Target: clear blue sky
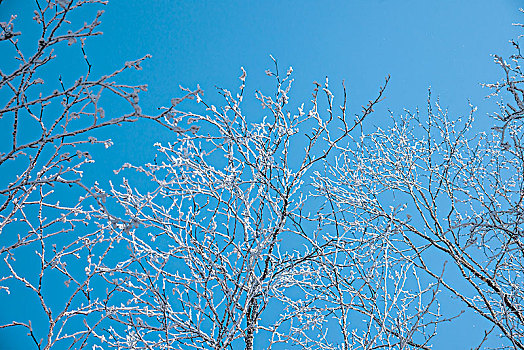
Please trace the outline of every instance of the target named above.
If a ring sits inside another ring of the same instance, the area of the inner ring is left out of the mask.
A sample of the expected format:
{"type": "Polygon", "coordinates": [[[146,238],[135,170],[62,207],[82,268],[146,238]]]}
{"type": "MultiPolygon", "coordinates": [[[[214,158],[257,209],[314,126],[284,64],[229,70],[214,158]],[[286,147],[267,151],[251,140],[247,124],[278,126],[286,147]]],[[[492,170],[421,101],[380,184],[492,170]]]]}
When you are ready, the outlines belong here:
{"type": "MultiPolygon", "coordinates": [[[[178,84],[194,88],[199,83],[208,94],[214,92],[214,86],[237,88],[241,65],[248,71],[247,89],[272,88],[263,71],[273,66],[268,54],[277,58],[282,68],[293,66],[295,81],[292,97],[307,102],[314,81],[329,76],[332,86],[337,86],[344,78],[349,89],[350,103],[361,105],[374,95],[387,74],[392,76],[383,106],[399,113],[404,108],[425,107],[428,88],[431,84],[434,95],[440,96],[443,105],[458,113],[467,112],[467,99],[478,105],[487,93],[478,83],[496,81],[500,73],[490,57],[492,53],[509,55],[511,50],[508,40],[516,37],[519,32],[510,24],[520,20],[518,0],[489,1],[368,0],[327,1],[166,1],[111,0],[102,19],[104,36],[90,40],[87,51],[97,73],[105,73],[120,66],[124,62],[150,53],[154,57],[146,63],[142,72],[128,77],[134,82],[148,82],[150,90],[143,98],[147,111],[169,103],[170,98],[178,94],[178,84]]],[[[10,13],[19,13],[18,30],[36,29],[32,21],[33,1],[4,0],[0,9],[4,21],[10,13]]],[[[147,149],[154,141],[156,131],[141,130],[140,140],[147,149]]],[[[125,151],[126,135],[112,151],[117,155],[125,151]]],[[[72,67],[66,64],[61,70],[66,71],[72,67]]],[[[381,116],[376,116],[375,121],[379,125],[381,116]]],[[[0,57],[6,54],[0,46],[0,57]]],[[[130,152],[133,157],[142,153],[130,152]]]]}
{"type": "MultiPolygon", "coordinates": [[[[237,87],[241,65],[248,71],[247,89],[250,93],[259,88],[269,90],[272,86],[263,71],[273,66],[269,54],[277,58],[282,69],[293,65],[295,81],[292,97],[305,102],[309,99],[313,81],[329,76],[335,93],[340,92],[336,87],[344,78],[349,91],[349,103],[362,104],[375,95],[385,76],[392,75],[381,114],[374,115],[372,123],[379,125],[387,118],[386,108],[401,113],[403,108],[425,107],[428,87],[432,86],[433,94],[441,97],[442,104],[458,115],[467,111],[467,99],[482,107],[478,116],[489,122],[485,115],[494,105],[484,102],[484,96],[488,94],[478,83],[495,81],[501,74],[489,54],[509,55],[512,49],[507,41],[521,34],[510,24],[524,20],[517,8],[523,4],[518,0],[436,1],[423,0],[267,1],[223,1],[111,0],[102,19],[104,36],[90,40],[87,49],[96,73],[104,73],[121,66],[123,62],[151,53],[153,57],[144,66],[144,71],[125,78],[133,82],[148,82],[150,90],[143,98],[144,109],[152,111],[156,106],[168,104],[170,99],[178,94],[178,84],[192,88],[199,84],[213,97],[214,86],[237,87]]],[[[156,129],[131,129],[127,132],[112,136],[116,143],[98,162],[107,169],[107,180],[112,176],[111,170],[126,162],[146,162],[152,160],[153,143],[167,135],[158,135],[156,129]]],[[[6,21],[12,12],[20,15],[16,30],[29,31],[36,29],[31,20],[34,3],[28,0],[4,0],[0,7],[0,21],[6,21]]],[[[443,327],[444,332],[434,349],[456,349],[469,348],[468,328],[443,327]]],[[[57,74],[74,68],[65,65],[57,69],[57,74]]],[[[0,45],[0,63],[8,52],[0,45]]]]}
{"type": "MultiPolygon", "coordinates": [[[[350,103],[359,106],[373,96],[386,75],[390,74],[392,78],[382,107],[401,112],[403,108],[425,107],[428,87],[432,85],[433,93],[441,97],[443,105],[458,113],[466,113],[468,97],[475,104],[481,104],[487,91],[479,86],[479,82],[491,82],[499,77],[500,71],[492,62],[491,53],[509,54],[511,50],[508,40],[517,36],[517,31],[510,24],[520,20],[517,0],[491,1],[419,1],[381,1],[377,0],[325,1],[162,1],[112,0],[107,8],[103,23],[105,35],[91,42],[90,52],[98,57],[97,68],[116,67],[124,60],[151,53],[153,57],[145,66],[143,73],[134,77],[147,82],[151,88],[145,100],[151,107],[167,104],[180,85],[194,88],[198,82],[208,93],[213,93],[215,85],[230,88],[237,87],[241,65],[248,71],[247,89],[272,88],[272,82],[263,72],[273,66],[268,54],[277,58],[281,67],[293,66],[295,82],[292,96],[307,103],[314,81],[329,76],[332,86],[337,87],[344,78],[349,89],[350,103]]],[[[150,145],[155,134],[144,134],[144,147],[150,145]]],[[[376,115],[374,120],[378,125],[385,116],[376,115]]]]}

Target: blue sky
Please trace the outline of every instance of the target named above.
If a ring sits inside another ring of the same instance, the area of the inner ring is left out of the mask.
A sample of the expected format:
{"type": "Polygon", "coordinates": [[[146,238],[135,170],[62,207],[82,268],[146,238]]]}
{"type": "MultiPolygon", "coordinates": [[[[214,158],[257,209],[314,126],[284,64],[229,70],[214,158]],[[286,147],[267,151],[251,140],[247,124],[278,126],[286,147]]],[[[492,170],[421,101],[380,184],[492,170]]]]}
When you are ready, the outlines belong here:
{"type": "MultiPolygon", "coordinates": [[[[136,58],[149,53],[153,55],[142,73],[134,76],[140,81],[147,81],[150,89],[144,101],[151,106],[165,105],[177,93],[178,85],[194,87],[199,83],[208,94],[214,92],[214,85],[229,88],[237,87],[241,65],[248,71],[247,91],[272,88],[272,82],[263,72],[272,66],[269,54],[277,58],[282,69],[293,66],[295,82],[292,96],[306,103],[315,80],[321,81],[328,75],[335,92],[341,93],[340,84],[344,78],[349,91],[350,105],[359,106],[374,96],[386,75],[392,75],[383,106],[399,113],[404,109],[425,108],[428,86],[432,86],[433,96],[440,96],[443,105],[456,113],[467,113],[467,99],[480,106],[488,92],[479,86],[479,82],[493,82],[501,74],[489,55],[495,53],[508,55],[512,50],[507,41],[519,34],[510,24],[519,20],[518,1],[396,1],[265,1],[261,2],[245,1],[153,1],[110,1],[104,19],[104,36],[92,41],[92,52],[99,60],[97,67],[117,67],[123,59],[136,58]]],[[[373,122],[379,125],[386,115],[375,115],[373,122]]],[[[150,143],[151,134],[143,138],[145,146],[150,143]]],[[[481,108],[479,116],[485,115],[481,108]]]]}
{"type": "MultiPolygon", "coordinates": [[[[501,74],[489,55],[496,53],[507,57],[512,52],[508,40],[521,34],[510,24],[524,20],[524,15],[518,13],[518,0],[436,1],[421,0],[271,1],[166,1],[111,0],[102,19],[104,35],[89,41],[87,49],[96,73],[107,73],[126,62],[149,53],[154,56],[144,64],[144,70],[125,77],[132,83],[148,83],[150,91],[143,96],[144,109],[152,111],[159,105],[166,105],[172,97],[179,95],[178,84],[193,88],[198,84],[218,102],[220,98],[214,94],[214,85],[230,88],[237,87],[241,66],[248,71],[247,92],[252,96],[255,89],[271,90],[272,83],[263,72],[273,66],[269,54],[277,58],[282,69],[293,66],[295,81],[292,96],[296,103],[307,102],[315,80],[321,81],[328,75],[336,95],[342,91],[336,88],[344,78],[349,92],[349,104],[359,106],[374,96],[388,74],[392,77],[380,111],[372,117],[372,124],[378,126],[387,121],[387,108],[399,114],[404,109],[425,108],[428,86],[432,86],[433,96],[440,96],[442,104],[457,115],[468,112],[468,100],[481,107],[478,115],[481,123],[489,123],[486,113],[495,109],[493,103],[483,98],[490,92],[481,88],[479,82],[494,82],[501,74]]],[[[97,163],[107,169],[107,180],[112,176],[111,170],[126,162],[146,162],[152,160],[153,145],[157,140],[169,137],[154,128],[130,128],[111,136],[116,143],[97,163]]],[[[16,29],[29,32],[36,29],[31,21],[33,1],[4,0],[0,7],[0,21],[6,21],[12,12],[19,15],[16,29]]],[[[435,348],[466,348],[469,344],[464,334],[469,329],[444,327],[446,336],[435,348]]],[[[56,74],[77,69],[64,63],[63,67],[56,67],[56,74]]],[[[0,60],[11,52],[0,46],[0,60]]],[[[34,43],[26,42],[28,49],[34,43]]]]}
{"type": "MultiPolygon", "coordinates": [[[[248,72],[247,91],[258,89],[271,90],[272,83],[263,72],[272,66],[269,54],[277,58],[282,69],[293,66],[295,82],[292,97],[307,102],[315,80],[321,81],[328,75],[335,90],[344,79],[349,90],[350,105],[359,106],[375,95],[386,75],[392,76],[382,108],[399,113],[405,108],[425,107],[428,87],[432,87],[433,95],[441,97],[442,104],[456,114],[466,113],[468,98],[476,105],[482,105],[488,92],[478,85],[482,82],[494,82],[500,73],[489,54],[509,55],[512,51],[508,41],[519,34],[511,24],[520,21],[518,0],[490,1],[379,1],[270,1],[166,1],[111,0],[102,19],[103,36],[91,39],[86,47],[96,73],[106,73],[128,60],[141,57],[149,53],[153,55],[140,73],[129,76],[129,82],[149,84],[149,93],[141,96],[146,110],[153,111],[156,106],[168,104],[171,98],[179,94],[178,85],[194,87],[199,83],[209,95],[216,85],[236,89],[242,65],[248,72]]],[[[32,1],[5,0],[0,12],[5,18],[7,13],[19,13],[18,30],[36,29],[32,21],[32,1]]],[[[140,135],[129,135],[140,143],[139,152],[126,150],[126,136],[111,149],[116,155],[128,153],[132,156],[148,155],[141,151],[152,146],[157,131],[140,129],[140,135]]],[[[62,72],[76,69],[68,61],[56,70],[62,72]]],[[[382,116],[376,115],[373,122],[380,126],[382,116]]],[[[481,108],[479,116],[485,115],[481,108]]]]}

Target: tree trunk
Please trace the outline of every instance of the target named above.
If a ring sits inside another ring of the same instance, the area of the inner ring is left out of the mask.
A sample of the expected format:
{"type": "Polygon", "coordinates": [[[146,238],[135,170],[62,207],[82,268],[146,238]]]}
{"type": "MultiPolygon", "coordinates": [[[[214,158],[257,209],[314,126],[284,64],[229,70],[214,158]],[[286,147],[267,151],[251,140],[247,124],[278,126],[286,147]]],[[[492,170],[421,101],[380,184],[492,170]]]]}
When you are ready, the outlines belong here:
{"type": "Polygon", "coordinates": [[[254,330],[255,332],[257,317],[257,312],[258,304],[256,298],[252,298],[249,305],[246,320],[246,330],[245,341],[246,345],[245,350],[253,350],[254,330]]]}

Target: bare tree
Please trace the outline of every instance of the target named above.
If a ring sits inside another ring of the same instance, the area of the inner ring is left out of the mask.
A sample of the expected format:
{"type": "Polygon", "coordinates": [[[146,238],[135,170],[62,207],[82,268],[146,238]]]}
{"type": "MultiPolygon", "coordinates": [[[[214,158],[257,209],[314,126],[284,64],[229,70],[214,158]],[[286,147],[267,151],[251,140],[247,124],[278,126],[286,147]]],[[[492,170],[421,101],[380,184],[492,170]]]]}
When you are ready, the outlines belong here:
{"type": "Polygon", "coordinates": [[[342,105],[337,109],[327,81],[322,85],[316,83],[308,110],[302,104],[292,113],[288,96],[291,88],[291,68],[281,77],[275,60],[275,70],[265,72],[276,80],[276,93],[272,96],[257,92],[256,98],[269,115],[257,122],[249,121],[242,111],[246,73],[242,72],[239,93],[221,89],[226,104],[219,108],[205,101],[200,92],[195,99],[206,109],[204,113],[170,110],[172,128],[184,122],[195,123],[192,134],[183,134],[173,143],[157,146],[160,156],[145,166],[124,165],[150,178],[156,186],[144,192],[136,189],[126,180],[119,188],[113,187],[108,195],[125,209],[127,228],[113,232],[128,242],[129,258],[110,268],[117,278],[107,278],[106,282],[124,296],[115,298],[129,300],[129,306],[111,305],[109,318],[126,327],[112,328],[105,340],[115,348],[176,348],[219,349],[244,347],[248,349],[296,346],[309,349],[367,349],[375,347],[426,348],[436,331],[436,324],[443,321],[436,298],[439,283],[421,284],[412,264],[391,257],[381,249],[389,245],[376,236],[374,240],[362,240],[357,232],[334,228],[321,201],[308,194],[315,189],[312,175],[325,167],[324,162],[332,161],[331,154],[347,142],[351,134],[373,111],[383,94],[385,87],[351,120],[347,117],[346,92],[344,86],[342,105]],[[326,100],[326,112],[319,106],[322,95],[326,100]]]}
{"type": "Polygon", "coordinates": [[[464,118],[453,117],[429,96],[426,113],[407,111],[405,115],[392,118],[391,126],[363,135],[341,151],[337,161],[328,165],[326,175],[317,174],[317,188],[321,189],[328,204],[334,208],[331,220],[349,231],[360,231],[370,235],[383,235],[386,240],[395,242],[390,249],[398,259],[411,263],[419,273],[439,284],[463,305],[492,325],[477,335],[481,346],[491,341],[500,348],[519,349],[524,348],[524,309],[522,208],[524,196],[524,172],[522,116],[524,112],[520,44],[513,40],[517,53],[507,62],[499,56],[493,56],[505,75],[499,83],[485,85],[493,90],[493,97],[507,91],[512,102],[500,101],[500,112],[495,114],[493,124],[500,124],[487,130],[474,123],[475,107],[471,106],[470,114],[464,118]]]}
{"type": "Polygon", "coordinates": [[[1,143],[0,164],[0,201],[1,276],[2,303],[10,301],[9,293],[27,293],[36,307],[30,320],[18,315],[0,328],[25,327],[36,348],[151,349],[275,349],[293,346],[306,349],[430,349],[434,342],[440,322],[460,322],[460,314],[442,315],[438,298],[451,295],[493,325],[480,335],[478,349],[500,332],[507,348],[522,348],[522,212],[524,161],[521,143],[524,108],[519,44],[510,64],[496,57],[505,74],[501,82],[487,85],[496,95],[507,89],[516,106],[501,102],[500,125],[483,133],[473,124],[474,106],[466,119],[452,118],[429,98],[427,114],[413,113],[392,117],[390,127],[366,133],[362,125],[382,99],[389,77],[375,96],[355,114],[348,111],[345,84],[338,103],[327,81],[314,84],[312,98],[305,103],[291,102],[292,68],[282,75],[274,58],[275,68],[266,72],[276,83],[274,94],[254,93],[263,110],[257,118],[243,112],[246,74],[243,68],[238,91],[219,89],[221,105],[212,104],[200,89],[182,89],[182,96],[152,116],[141,111],[138,94],[147,88],[114,82],[124,70],[138,68],[144,57],[106,75],[93,78],[84,40],[99,34],[101,11],[94,12],[92,21],[77,27],[69,15],[82,7],[100,10],[105,0],[53,1],[36,0],[35,21],[42,27],[34,51],[26,53],[18,45],[25,35],[15,29],[16,17],[0,25],[0,44],[12,47],[15,57],[0,70],[0,125],[9,131],[8,144],[1,143]],[[89,151],[100,145],[111,147],[111,139],[99,140],[92,132],[145,118],[173,132],[173,142],[156,145],[158,156],[146,165],[125,164],[116,174],[134,174],[117,185],[83,181],[83,173],[94,160],[89,151]],[[55,73],[53,66],[62,50],[78,50],[85,73],[73,78],[55,73]],[[130,112],[114,117],[106,116],[103,104],[107,100],[124,104],[130,112]],[[137,175],[151,181],[141,189],[132,184],[137,175]]]}
{"type": "MultiPolygon", "coordinates": [[[[105,198],[96,185],[85,183],[82,179],[84,168],[94,161],[88,151],[100,144],[107,148],[113,144],[110,139],[99,140],[92,134],[95,130],[108,128],[142,119],[149,119],[169,128],[162,113],[152,117],[143,113],[139,105],[139,93],[147,89],[145,85],[134,86],[116,83],[115,79],[123,72],[132,68],[139,69],[144,58],[127,62],[120,68],[104,76],[93,76],[85,45],[86,39],[102,34],[98,29],[102,13],[101,8],[107,2],[99,0],[75,1],[48,1],[36,0],[33,20],[41,27],[35,41],[34,33],[22,33],[16,30],[16,16],[11,16],[8,22],[0,23],[0,45],[4,45],[4,52],[12,51],[13,57],[2,56],[0,75],[0,126],[2,133],[0,160],[0,254],[2,261],[0,288],[1,293],[28,293],[28,302],[35,307],[32,320],[39,319],[38,329],[34,330],[30,320],[17,318],[0,327],[25,327],[38,349],[49,349],[63,340],[75,348],[83,347],[101,318],[90,316],[103,307],[97,293],[93,291],[93,281],[98,273],[93,267],[111,253],[116,238],[104,235],[102,230],[92,225],[92,213],[103,211],[105,198]],[[84,74],[73,77],[57,68],[56,63],[67,50],[79,53],[78,67],[83,67],[84,74]],[[117,116],[105,115],[104,102],[107,98],[113,104],[119,101],[128,105],[128,113],[117,116]],[[71,14],[80,11],[84,15],[93,14],[91,20],[80,25],[70,20],[71,14]],[[35,44],[31,49],[25,49],[28,39],[35,44]]],[[[117,218],[106,215],[114,226],[120,224],[117,218]]],[[[10,304],[10,297],[2,294],[2,303],[10,304]]],[[[176,132],[184,131],[170,128],[176,132]]]]}

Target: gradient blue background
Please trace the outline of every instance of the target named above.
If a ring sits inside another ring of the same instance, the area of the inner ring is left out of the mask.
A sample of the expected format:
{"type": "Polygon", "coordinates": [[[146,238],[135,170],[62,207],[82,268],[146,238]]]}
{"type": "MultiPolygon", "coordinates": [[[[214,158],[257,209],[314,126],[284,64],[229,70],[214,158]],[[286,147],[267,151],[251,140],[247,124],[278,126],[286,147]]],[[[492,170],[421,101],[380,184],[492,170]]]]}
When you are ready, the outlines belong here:
{"type": "MultiPolygon", "coordinates": [[[[507,57],[513,52],[508,40],[522,34],[510,24],[524,20],[524,15],[517,12],[521,2],[516,0],[438,1],[421,0],[282,1],[158,1],[111,0],[102,19],[104,35],[88,41],[87,51],[96,74],[107,73],[119,67],[126,61],[151,53],[154,57],[144,64],[144,71],[123,77],[131,83],[148,83],[150,91],[142,96],[143,110],[153,113],[158,105],[168,105],[171,98],[179,95],[178,84],[192,88],[199,84],[213,100],[219,103],[220,99],[214,92],[215,85],[232,89],[237,88],[241,65],[248,71],[247,96],[252,96],[255,89],[271,90],[273,83],[263,72],[273,66],[268,54],[277,58],[282,70],[293,65],[295,82],[291,96],[296,104],[308,101],[315,80],[322,81],[328,75],[335,94],[340,93],[339,83],[345,78],[349,93],[349,104],[357,107],[374,97],[385,76],[391,74],[391,81],[381,106],[369,123],[378,127],[389,120],[387,109],[400,114],[404,109],[425,108],[428,86],[432,86],[433,96],[440,96],[442,105],[449,108],[451,115],[459,116],[468,112],[468,99],[479,108],[480,123],[491,123],[486,113],[495,110],[494,101],[484,99],[489,91],[480,87],[479,82],[495,82],[502,74],[489,55],[495,53],[507,57]]],[[[111,171],[125,162],[140,163],[151,161],[155,153],[153,145],[156,141],[169,139],[170,135],[159,133],[158,127],[124,127],[111,136],[116,145],[98,156],[96,170],[86,175],[103,183],[115,177],[111,171]]],[[[434,349],[465,349],[478,344],[480,334],[472,332],[482,325],[471,319],[472,323],[460,322],[460,328],[450,324],[443,324],[434,349]]],[[[19,14],[16,29],[27,33],[38,29],[31,20],[34,3],[28,0],[5,0],[0,6],[0,21],[6,21],[11,13],[19,14]]],[[[5,332],[0,332],[0,340],[21,349],[25,347],[5,332]]],[[[12,52],[3,45],[0,49],[0,64],[12,52]]],[[[63,63],[55,72],[75,71],[76,67],[63,63]]],[[[35,43],[22,42],[28,49],[35,43]]],[[[262,115],[252,115],[253,121],[262,115]]],[[[5,297],[0,293],[0,305],[5,297]]]]}

